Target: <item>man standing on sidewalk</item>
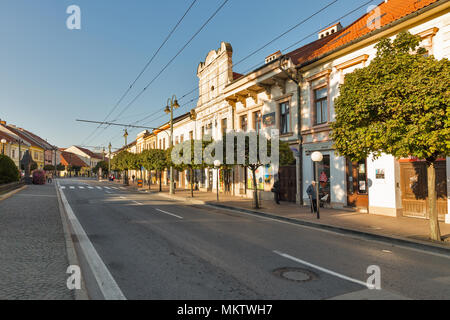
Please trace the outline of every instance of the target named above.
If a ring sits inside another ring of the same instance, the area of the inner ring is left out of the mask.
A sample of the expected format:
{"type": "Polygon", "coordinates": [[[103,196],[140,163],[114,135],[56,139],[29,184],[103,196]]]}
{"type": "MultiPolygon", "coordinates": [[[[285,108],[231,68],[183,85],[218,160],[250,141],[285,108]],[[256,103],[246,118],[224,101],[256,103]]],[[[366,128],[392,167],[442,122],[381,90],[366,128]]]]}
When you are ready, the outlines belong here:
{"type": "Polygon", "coordinates": [[[315,187],[316,183],[315,181],[312,181],[311,185],[308,186],[307,191],[306,191],[312,203],[313,212],[317,212],[317,199],[315,187]]]}
{"type": "Polygon", "coordinates": [[[274,184],[271,191],[274,193],[274,199],[277,204],[280,204],[279,199],[280,201],[280,186],[279,179],[277,179],[274,183],[274,184]]]}

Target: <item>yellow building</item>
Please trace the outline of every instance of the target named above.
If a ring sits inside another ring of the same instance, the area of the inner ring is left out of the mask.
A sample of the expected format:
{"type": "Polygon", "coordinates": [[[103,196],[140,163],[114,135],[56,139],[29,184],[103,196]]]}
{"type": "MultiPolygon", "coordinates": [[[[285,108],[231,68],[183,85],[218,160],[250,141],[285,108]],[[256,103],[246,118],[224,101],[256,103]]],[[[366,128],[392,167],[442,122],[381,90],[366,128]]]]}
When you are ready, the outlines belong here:
{"type": "Polygon", "coordinates": [[[1,153],[2,152],[13,160],[17,167],[20,169],[20,161],[23,157],[27,150],[29,150],[31,145],[29,142],[24,140],[19,136],[12,131],[8,129],[5,121],[0,121],[0,138],[6,140],[6,143],[2,147],[1,153]]]}
{"type": "MultiPolygon", "coordinates": [[[[37,165],[37,169],[43,169],[45,164],[45,160],[44,156],[45,150],[44,146],[39,142],[34,139],[26,130],[10,125],[4,125],[5,128],[12,132],[17,136],[18,136],[21,142],[21,150],[22,158],[25,153],[28,149],[33,160],[37,165]],[[29,148],[22,150],[22,145],[29,145],[29,148]]],[[[17,144],[17,151],[18,149],[18,142],[17,144]]]]}

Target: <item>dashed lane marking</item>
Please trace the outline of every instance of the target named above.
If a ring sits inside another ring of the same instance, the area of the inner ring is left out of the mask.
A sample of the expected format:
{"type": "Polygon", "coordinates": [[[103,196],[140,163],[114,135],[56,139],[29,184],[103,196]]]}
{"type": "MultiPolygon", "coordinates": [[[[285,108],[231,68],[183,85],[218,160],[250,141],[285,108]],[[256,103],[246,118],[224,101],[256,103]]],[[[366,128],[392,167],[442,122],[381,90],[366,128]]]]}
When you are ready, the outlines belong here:
{"type": "Polygon", "coordinates": [[[165,214],[170,215],[176,217],[180,219],[183,219],[183,217],[179,216],[169,212],[156,208],[156,210],[165,214]]]}

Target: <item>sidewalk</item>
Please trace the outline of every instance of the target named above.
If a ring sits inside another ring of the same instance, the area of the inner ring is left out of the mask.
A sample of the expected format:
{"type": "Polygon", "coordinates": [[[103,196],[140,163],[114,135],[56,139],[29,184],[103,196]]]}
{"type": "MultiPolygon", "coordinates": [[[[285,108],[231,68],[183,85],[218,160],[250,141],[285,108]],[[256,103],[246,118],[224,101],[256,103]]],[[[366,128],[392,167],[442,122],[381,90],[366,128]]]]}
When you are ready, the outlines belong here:
{"type": "MultiPolygon", "coordinates": [[[[429,240],[429,220],[405,217],[392,217],[353,212],[348,210],[342,210],[326,208],[321,208],[320,213],[320,220],[316,219],[316,214],[312,214],[309,206],[299,206],[293,203],[282,202],[279,206],[273,201],[261,201],[261,209],[252,209],[252,199],[238,197],[219,193],[219,204],[216,199],[217,196],[215,192],[206,192],[194,191],[194,198],[191,198],[190,190],[184,190],[177,189],[174,196],[168,195],[168,188],[164,186],[161,195],[175,199],[190,202],[193,204],[204,204],[233,209],[250,213],[255,212],[275,217],[303,222],[308,225],[313,225],[325,227],[333,229],[342,229],[342,231],[354,231],[370,235],[374,235],[396,239],[404,239],[413,242],[447,248],[450,250],[450,224],[440,223],[441,234],[446,241],[441,244],[438,244],[429,240]]],[[[152,192],[159,192],[159,186],[152,185],[152,192]]],[[[137,188],[136,185],[130,185],[130,188],[137,188]]],[[[148,190],[148,186],[145,188],[139,190],[148,190]]]]}
{"type": "Polygon", "coordinates": [[[0,263],[0,299],[41,300],[60,299],[69,300],[74,299],[74,294],[66,288],[66,282],[69,275],[65,273],[69,265],[67,256],[66,243],[58,203],[55,186],[51,184],[39,186],[32,185],[0,201],[0,250],[1,254],[0,263]]]}

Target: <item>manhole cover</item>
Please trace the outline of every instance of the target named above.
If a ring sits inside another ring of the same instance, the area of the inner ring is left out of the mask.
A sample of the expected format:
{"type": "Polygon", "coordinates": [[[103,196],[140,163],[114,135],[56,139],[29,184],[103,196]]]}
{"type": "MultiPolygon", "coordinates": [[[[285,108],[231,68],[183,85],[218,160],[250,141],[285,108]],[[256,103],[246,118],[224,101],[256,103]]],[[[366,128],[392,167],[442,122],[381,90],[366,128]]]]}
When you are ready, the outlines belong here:
{"type": "Polygon", "coordinates": [[[317,275],[310,271],[305,269],[297,268],[281,268],[273,271],[273,273],[277,276],[286,280],[288,280],[298,282],[305,282],[310,281],[317,278],[317,275]]]}

